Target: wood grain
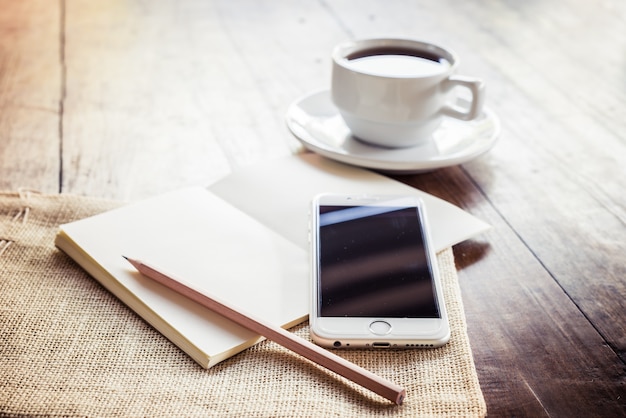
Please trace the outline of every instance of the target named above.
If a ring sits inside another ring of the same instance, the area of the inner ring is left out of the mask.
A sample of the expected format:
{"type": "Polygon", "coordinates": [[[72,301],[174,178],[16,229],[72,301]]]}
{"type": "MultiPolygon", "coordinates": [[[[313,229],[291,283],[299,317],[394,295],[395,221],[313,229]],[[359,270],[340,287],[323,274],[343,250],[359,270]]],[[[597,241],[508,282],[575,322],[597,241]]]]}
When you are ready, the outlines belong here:
{"type": "MultiPolygon", "coordinates": [[[[610,123],[599,117],[607,106],[624,108],[626,97],[623,89],[612,94],[615,85],[623,84],[623,75],[613,66],[607,70],[588,65],[584,44],[597,45],[593,54],[606,53],[609,62],[615,59],[611,52],[626,49],[626,36],[605,37],[608,31],[619,31],[620,21],[610,18],[603,22],[603,30],[590,31],[576,48],[554,48],[549,58],[543,49],[537,53],[536,45],[554,33],[554,28],[533,22],[527,17],[519,22],[525,24],[527,36],[513,46],[513,50],[525,52],[498,64],[503,71],[513,69],[522,73],[506,75],[512,80],[517,80],[519,94],[508,95],[506,100],[494,100],[506,115],[519,110],[517,117],[508,119],[504,125],[510,140],[500,144],[489,161],[494,163],[484,167],[468,164],[468,172],[485,190],[494,204],[574,302],[591,320],[612,347],[622,356],[626,347],[626,304],[604,302],[626,299],[626,241],[623,236],[626,219],[626,200],[619,179],[626,177],[626,155],[623,138],[619,136],[625,126],[622,111],[614,110],[610,123]],[[504,170],[508,175],[493,179],[492,172],[504,170]],[[601,100],[600,95],[611,96],[608,101],[601,100]],[[537,67],[539,61],[548,68],[537,67]]],[[[573,29],[579,17],[578,12],[547,8],[543,14],[553,17],[556,23],[569,22],[568,26],[562,28],[566,37],[581,38],[573,29]]],[[[475,19],[486,18],[476,14],[475,19]]]]}
{"type": "Polygon", "coordinates": [[[320,29],[310,19],[326,19],[326,25],[335,23],[325,15],[311,17],[306,8],[289,17],[278,8],[253,2],[154,1],[148,5],[120,0],[106,3],[72,0],[67,5],[66,63],[68,76],[64,136],[64,191],[111,196],[124,199],[149,195],[187,184],[209,184],[234,169],[263,159],[285,155],[298,149],[298,145],[285,128],[284,112],[291,101],[313,88],[325,85],[328,72],[324,60],[338,36],[324,42],[292,43],[289,34],[299,32],[302,40],[313,39],[320,29]],[[261,35],[267,43],[258,44],[261,35]]]}
{"type": "Polygon", "coordinates": [[[577,416],[582,406],[603,416],[615,416],[623,411],[624,405],[617,402],[624,393],[624,364],[578,307],[572,301],[519,236],[485,198],[472,182],[458,175],[459,168],[452,168],[425,175],[401,179],[409,184],[432,193],[467,209],[493,226],[492,230],[477,239],[465,242],[455,247],[455,255],[468,323],[468,329],[482,389],[485,393],[489,413],[495,415],[550,416],[554,415],[577,416]],[[567,388],[568,397],[563,397],[562,388],[567,388]]]}
{"type": "Polygon", "coordinates": [[[62,92],[62,67],[60,54],[61,20],[59,4],[45,0],[20,2],[5,0],[0,2],[0,189],[30,188],[53,193],[59,191],[60,107],[62,92]]]}
{"type": "Polygon", "coordinates": [[[66,65],[68,77],[64,124],[64,191],[126,199],[132,197],[149,195],[171,189],[181,184],[202,184],[228,172],[228,153],[223,150],[231,145],[222,143],[214,136],[220,122],[211,108],[225,108],[233,118],[237,115],[236,102],[223,100],[230,81],[221,77],[220,68],[234,66],[223,53],[222,38],[212,5],[206,2],[154,2],[149,5],[136,2],[115,1],[109,2],[67,1],[66,65]]]}

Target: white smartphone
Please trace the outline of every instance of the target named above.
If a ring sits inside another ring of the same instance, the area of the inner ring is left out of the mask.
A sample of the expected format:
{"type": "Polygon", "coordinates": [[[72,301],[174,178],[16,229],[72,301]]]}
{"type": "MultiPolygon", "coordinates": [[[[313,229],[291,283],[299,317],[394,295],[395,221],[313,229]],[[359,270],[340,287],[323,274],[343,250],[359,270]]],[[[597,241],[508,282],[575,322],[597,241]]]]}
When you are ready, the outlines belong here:
{"type": "Polygon", "coordinates": [[[450,331],[435,255],[431,243],[425,209],[420,199],[414,196],[383,196],[322,194],[313,199],[310,230],[312,277],[310,324],[311,338],[321,346],[338,348],[422,348],[443,346],[449,339],[450,331]]]}

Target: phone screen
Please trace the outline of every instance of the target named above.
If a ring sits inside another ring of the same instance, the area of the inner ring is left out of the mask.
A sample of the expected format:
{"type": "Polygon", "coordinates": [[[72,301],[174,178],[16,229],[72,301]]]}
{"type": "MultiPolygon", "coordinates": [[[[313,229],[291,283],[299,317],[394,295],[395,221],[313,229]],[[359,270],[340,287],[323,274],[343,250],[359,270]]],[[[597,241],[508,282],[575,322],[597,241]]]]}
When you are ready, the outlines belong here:
{"type": "Polygon", "coordinates": [[[321,317],[432,318],[441,318],[435,292],[433,275],[429,261],[418,207],[352,206],[331,206],[321,205],[319,209],[319,283],[318,312],[321,317]]]}

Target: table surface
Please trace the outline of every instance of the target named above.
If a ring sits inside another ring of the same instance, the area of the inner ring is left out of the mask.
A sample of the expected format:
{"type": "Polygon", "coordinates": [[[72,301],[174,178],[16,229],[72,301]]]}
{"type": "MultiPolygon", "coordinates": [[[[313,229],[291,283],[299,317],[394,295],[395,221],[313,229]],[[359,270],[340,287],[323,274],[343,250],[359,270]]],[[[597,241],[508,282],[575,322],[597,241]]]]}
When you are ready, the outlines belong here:
{"type": "Polygon", "coordinates": [[[463,59],[458,73],[483,77],[488,87],[487,105],[501,118],[501,139],[490,152],[468,163],[423,174],[396,176],[398,180],[447,200],[493,225],[490,231],[454,247],[474,358],[490,416],[626,416],[626,81],[626,1],[589,2],[581,0],[519,1],[338,1],[121,0],[0,0],[0,190],[21,188],[132,200],[188,185],[206,185],[239,168],[264,160],[303,151],[285,125],[285,111],[292,100],[330,84],[330,49],[346,39],[386,36],[419,38],[452,47],[463,59]]]}

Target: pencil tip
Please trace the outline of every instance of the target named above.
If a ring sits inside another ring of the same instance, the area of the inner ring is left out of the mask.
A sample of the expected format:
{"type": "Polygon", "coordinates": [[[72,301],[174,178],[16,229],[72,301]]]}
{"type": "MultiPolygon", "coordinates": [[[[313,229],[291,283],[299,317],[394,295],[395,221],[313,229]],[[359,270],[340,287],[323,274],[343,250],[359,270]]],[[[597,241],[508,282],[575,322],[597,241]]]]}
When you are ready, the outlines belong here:
{"type": "Polygon", "coordinates": [[[127,257],[128,256],[123,255],[122,256],[123,258],[129,261],[131,260],[127,257]]]}

